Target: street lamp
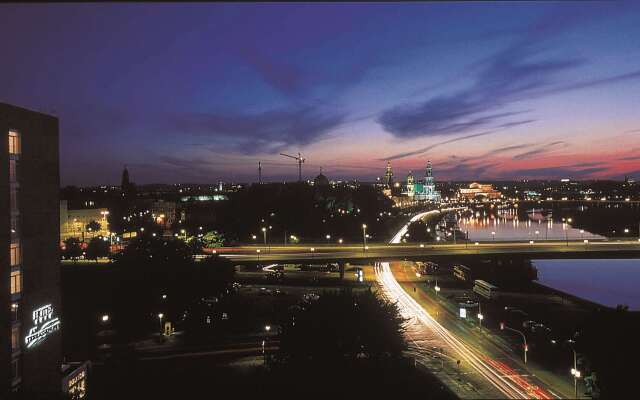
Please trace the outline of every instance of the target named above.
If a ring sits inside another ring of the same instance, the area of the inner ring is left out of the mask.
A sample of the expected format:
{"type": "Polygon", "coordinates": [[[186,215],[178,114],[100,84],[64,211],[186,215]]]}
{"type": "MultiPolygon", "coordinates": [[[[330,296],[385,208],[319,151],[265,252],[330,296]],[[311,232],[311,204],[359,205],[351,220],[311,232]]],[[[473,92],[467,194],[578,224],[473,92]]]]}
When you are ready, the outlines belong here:
{"type": "Polygon", "coordinates": [[[493,231],[491,232],[493,241],[495,241],[495,237],[496,233],[497,232],[493,231]]]}
{"type": "Polygon", "coordinates": [[[437,296],[440,291],[441,290],[439,286],[438,285],[437,281],[436,279],[434,290],[435,289],[436,294],[437,296]]]}
{"type": "Polygon", "coordinates": [[[264,245],[266,249],[267,244],[266,233],[267,229],[265,227],[261,227],[263,228],[261,229],[263,233],[264,245]]]}
{"type": "Polygon", "coordinates": [[[164,314],[163,313],[159,313],[158,315],[160,326],[160,334],[162,335],[163,330],[162,327],[162,320],[164,316],[164,314]]]}
{"type": "Polygon", "coordinates": [[[326,237],[327,243],[328,245],[329,243],[329,241],[331,237],[328,233],[325,237],[326,237]]]}
{"type": "Polygon", "coordinates": [[[258,264],[260,261],[260,254],[261,250],[260,249],[256,249],[258,264]]]}
{"type": "Polygon", "coordinates": [[[526,337],[523,332],[509,327],[503,322],[501,322],[500,325],[500,329],[503,330],[509,330],[517,333],[521,335],[523,339],[524,345],[524,362],[526,365],[527,361],[527,357],[528,347],[526,337]]]}
{"type": "Polygon", "coordinates": [[[339,244],[342,244],[343,243],[343,239],[341,237],[338,241],[339,244]]]}
{"type": "Polygon", "coordinates": [[[366,244],[366,230],[367,226],[366,224],[362,224],[363,234],[363,252],[365,252],[367,247],[366,244]]]}
{"type": "Polygon", "coordinates": [[[101,320],[103,323],[107,323],[108,322],[110,317],[109,316],[108,314],[104,314],[103,316],[102,314],[101,320]]]}

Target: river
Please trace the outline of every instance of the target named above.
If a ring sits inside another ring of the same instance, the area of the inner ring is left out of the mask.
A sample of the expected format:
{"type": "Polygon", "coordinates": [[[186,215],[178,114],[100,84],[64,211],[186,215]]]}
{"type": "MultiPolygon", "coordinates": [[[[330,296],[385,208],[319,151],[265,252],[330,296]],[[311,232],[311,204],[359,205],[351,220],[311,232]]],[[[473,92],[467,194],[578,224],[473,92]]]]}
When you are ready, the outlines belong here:
{"type": "Polygon", "coordinates": [[[532,260],[538,271],[538,281],[544,285],[602,305],[615,308],[619,304],[628,305],[630,310],[640,311],[640,291],[637,287],[640,283],[640,259],[573,259],[545,260],[532,260]]]}

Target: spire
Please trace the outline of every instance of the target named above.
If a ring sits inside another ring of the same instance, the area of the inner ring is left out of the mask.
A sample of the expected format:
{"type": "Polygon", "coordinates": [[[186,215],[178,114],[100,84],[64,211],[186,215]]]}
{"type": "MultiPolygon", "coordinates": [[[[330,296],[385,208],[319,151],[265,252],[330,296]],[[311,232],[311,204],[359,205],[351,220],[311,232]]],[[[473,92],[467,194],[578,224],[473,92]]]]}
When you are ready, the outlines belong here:
{"type": "Polygon", "coordinates": [[[127,165],[125,165],[122,173],[121,184],[121,189],[124,190],[129,187],[130,183],[129,174],[127,167],[127,165]]]}
{"type": "Polygon", "coordinates": [[[384,184],[390,187],[392,185],[392,181],[393,175],[392,168],[390,162],[391,161],[387,161],[387,164],[384,177],[384,184]]]}

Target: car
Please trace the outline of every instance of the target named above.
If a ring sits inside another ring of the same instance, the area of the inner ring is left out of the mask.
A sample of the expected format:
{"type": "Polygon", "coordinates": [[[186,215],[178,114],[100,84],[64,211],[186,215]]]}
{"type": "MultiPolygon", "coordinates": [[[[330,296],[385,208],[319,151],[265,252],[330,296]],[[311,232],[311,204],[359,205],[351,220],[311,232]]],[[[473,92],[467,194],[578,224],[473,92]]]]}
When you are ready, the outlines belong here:
{"type": "Polygon", "coordinates": [[[551,332],[551,328],[548,327],[541,323],[538,323],[531,325],[530,328],[532,332],[543,332],[547,333],[551,332]]]}
{"type": "Polygon", "coordinates": [[[303,295],[303,300],[307,302],[316,301],[318,300],[320,296],[318,294],[314,293],[308,293],[303,295]]]}
{"type": "Polygon", "coordinates": [[[260,295],[271,295],[274,293],[271,290],[266,288],[262,287],[259,292],[260,295]]]}

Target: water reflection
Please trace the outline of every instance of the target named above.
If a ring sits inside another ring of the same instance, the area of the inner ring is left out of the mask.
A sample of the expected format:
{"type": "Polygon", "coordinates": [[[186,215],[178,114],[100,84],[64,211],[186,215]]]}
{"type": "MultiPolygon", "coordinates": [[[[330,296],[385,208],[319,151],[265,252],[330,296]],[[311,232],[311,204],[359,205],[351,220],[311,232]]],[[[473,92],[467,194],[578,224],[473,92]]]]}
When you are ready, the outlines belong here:
{"type": "Polygon", "coordinates": [[[482,241],[493,240],[497,241],[518,240],[572,240],[595,239],[605,239],[601,236],[579,229],[573,228],[569,221],[558,221],[554,219],[550,211],[533,209],[526,211],[511,208],[507,209],[469,212],[462,214],[458,217],[458,224],[462,232],[468,232],[469,239],[482,241]]]}

